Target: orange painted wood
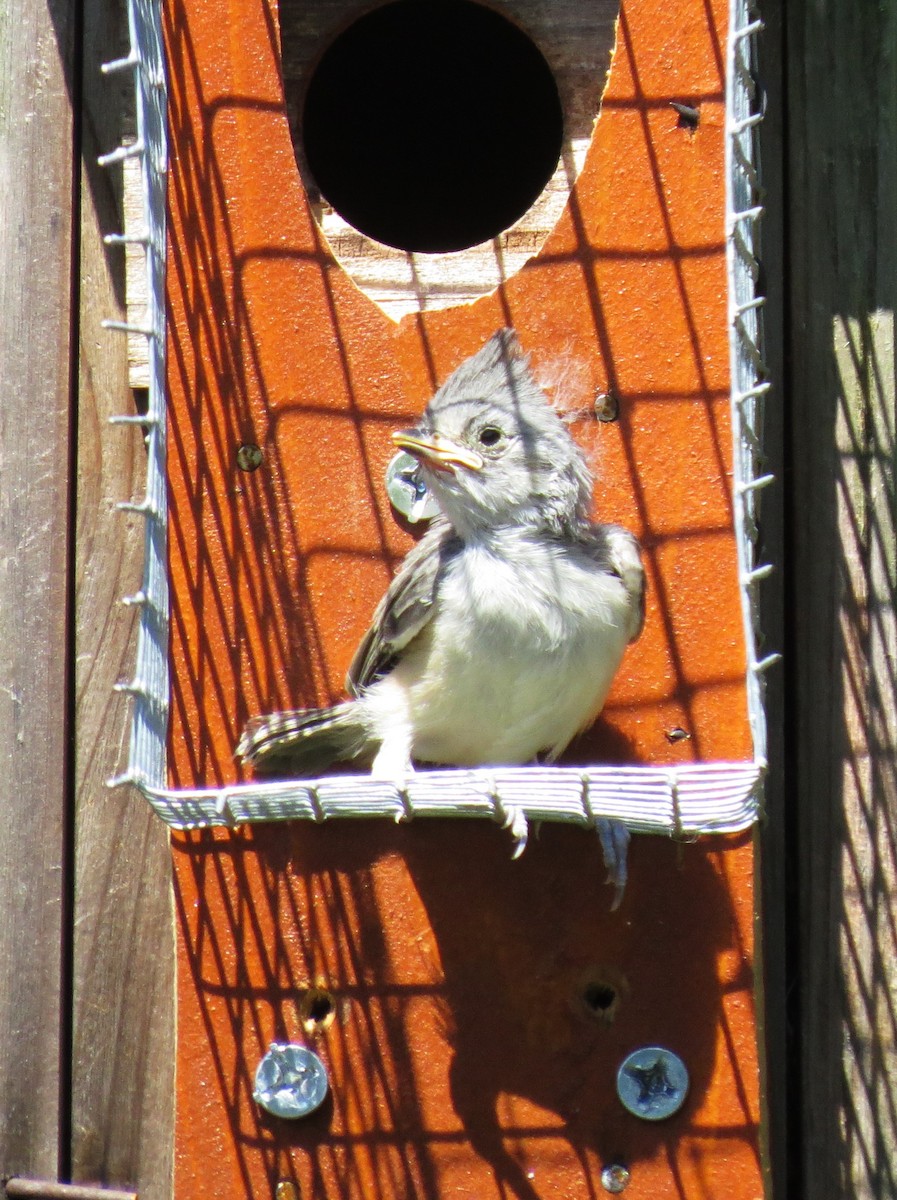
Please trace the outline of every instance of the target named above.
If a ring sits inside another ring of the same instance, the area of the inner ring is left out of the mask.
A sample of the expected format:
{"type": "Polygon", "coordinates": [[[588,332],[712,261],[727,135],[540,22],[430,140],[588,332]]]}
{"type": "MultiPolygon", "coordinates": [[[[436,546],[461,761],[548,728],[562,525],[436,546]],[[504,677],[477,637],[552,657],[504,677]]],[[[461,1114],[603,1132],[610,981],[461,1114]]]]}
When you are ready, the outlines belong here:
{"type": "MultiPolygon", "coordinates": [[[[279,82],[276,11],[264,0],[171,0],[164,13],[171,96],[169,343],[173,709],[169,769],[175,786],[237,780],[233,748],[248,714],[337,698],[350,656],[410,538],[393,517],[382,486],[391,430],[413,421],[438,383],[499,326],[513,323],[539,374],[553,380],[562,408],[589,408],[598,389],[620,397],[620,422],[573,426],[597,466],[596,511],[633,529],[643,541],[650,586],[646,632],[628,654],[601,722],[568,751],[567,760],[665,763],[750,757],[732,518],[723,210],[723,71],[726,5],[720,0],[634,0],[623,5],[614,64],[588,159],[565,214],[539,256],[491,297],[395,325],[348,280],[317,232],[295,168],[279,82]],[[258,443],[265,462],[251,474],[235,465],[240,442],[258,443]],[[700,105],[696,132],[679,127],[672,99],[700,105]],[[672,745],[665,732],[676,725],[692,735],[672,745]]],[[[174,856],[180,917],[177,1196],[272,1197],[277,1180],[294,1181],[303,1200],[472,1200],[594,1197],[602,1163],[627,1161],[633,1197],[759,1197],[758,1092],[752,976],[752,853],[749,836],[682,845],[642,838],[632,846],[630,885],[620,911],[611,914],[596,838],[579,830],[545,827],[517,863],[504,830],[468,821],[393,826],[361,822],[317,827],[298,823],[175,837],[174,856]],[[291,1126],[262,1115],[250,1099],[255,1065],[272,1039],[311,1040],[329,1065],[333,1096],[317,1116],[291,1126]],[[655,1042],[681,1052],[693,1076],[691,1098],[680,1115],[656,1127],[629,1117],[614,1096],[615,1067],[631,1048],[655,1042]],[[310,986],[333,995],[334,1019],[310,1033],[302,1028],[302,999],[310,986]],[[595,983],[615,991],[612,1022],[591,1011],[584,998],[595,983]]]]}

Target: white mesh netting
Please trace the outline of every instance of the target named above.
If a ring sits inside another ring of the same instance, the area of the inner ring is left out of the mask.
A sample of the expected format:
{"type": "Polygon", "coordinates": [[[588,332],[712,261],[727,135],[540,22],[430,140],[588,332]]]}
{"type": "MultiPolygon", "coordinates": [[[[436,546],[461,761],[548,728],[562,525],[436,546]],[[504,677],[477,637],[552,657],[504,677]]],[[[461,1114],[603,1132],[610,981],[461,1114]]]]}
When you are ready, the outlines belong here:
{"type": "Polygon", "coordinates": [[[763,672],[779,656],[759,654],[758,585],[771,568],[756,562],[758,492],[773,479],[762,471],[762,415],[767,387],[762,357],[757,248],[760,207],[755,127],[761,118],[753,66],[755,35],[760,27],[747,0],[731,0],[726,87],[726,216],[734,454],[734,509],[747,658],[747,693],[754,752],[753,761],[694,764],[676,767],[537,767],[422,771],[395,785],[359,775],[175,791],[167,788],[166,737],[169,698],[165,442],[165,246],[166,94],[159,0],[128,0],[131,51],[126,58],[106,65],[103,70],[134,72],[138,133],[135,144],[121,147],[100,159],[107,166],[135,157],[140,163],[145,227],[136,234],[109,235],[108,242],[137,241],[145,248],[148,306],[143,323],[106,322],[111,327],[146,337],[149,345],[149,402],[147,414],[121,416],[115,421],[147,428],[147,481],[143,500],[122,506],[145,518],[146,544],[142,589],[125,602],[140,605],[140,619],[134,679],[119,686],[135,698],[127,769],[111,783],[136,785],[164,821],[176,828],[290,819],[321,821],[335,817],[481,817],[508,825],[522,850],[530,821],[564,821],[591,828],[599,819],[618,818],[634,831],[684,836],[746,829],[759,815],[766,750],[763,672]]]}

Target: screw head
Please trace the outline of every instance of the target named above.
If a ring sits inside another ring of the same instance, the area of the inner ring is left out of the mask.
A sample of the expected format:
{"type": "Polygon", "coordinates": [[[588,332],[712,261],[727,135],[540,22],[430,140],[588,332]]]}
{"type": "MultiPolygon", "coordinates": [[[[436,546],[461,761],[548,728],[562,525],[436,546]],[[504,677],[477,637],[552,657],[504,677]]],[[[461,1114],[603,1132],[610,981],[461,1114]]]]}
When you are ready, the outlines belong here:
{"type": "Polygon", "coordinates": [[[263,453],[260,447],[253,443],[242,443],[237,447],[236,454],[236,459],[238,467],[243,471],[248,472],[254,471],[261,466],[263,459],[263,453]]]}
{"type": "Polygon", "coordinates": [[[274,1116],[287,1119],[294,1119],[308,1115],[319,1107],[327,1094],[328,1080],[326,1069],[320,1058],[312,1051],[301,1045],[272,1043],[256,1070],[253,1098],[259,1105],[274,1116]]]}
{"type": "Polygon", "coordinates": [[[602,1169],[601,1176],[601,1183],[604,1189],[612,1194],[619,1194],[623,1192],[630,1182],[631,1174],[628,1168],[621,1164],[609,1164],[602,1169]]]}
{"type": "Polygon", "coordinates": [[[619,416],[619,397],[612,391],[605,392],[599,391],[595,395],[594,410],[597,420],[603,423],[615,422],[619,416]]]}
{"type": "Polygon", "coordinates": [[[391,459],[386,472],[386,490],[392,505],[408,520],[413,523],[432,519],[439,511],[438,505],[421,477],[419,464],[413,456],[401,450],[391,459]]]}
{"type": "Polygon", "coordinates": [[[682,1107],[688,1091],[689,1079],[687,1070],[680,1056],[662,1047],[650,1046],[635,1050],[622,1062],[617,1074],[617,1090],[619,1098],[628,1111],[641,1119],[655,1121],[670,1117],[682,1107]]]}
{"type": "Polygon", "coordinates": [[[672,744],[682,741],[691,740],[692,735],[686,730],[679,726],[675,726],[669,729],[664,729],[665,738],[672,744]]]}

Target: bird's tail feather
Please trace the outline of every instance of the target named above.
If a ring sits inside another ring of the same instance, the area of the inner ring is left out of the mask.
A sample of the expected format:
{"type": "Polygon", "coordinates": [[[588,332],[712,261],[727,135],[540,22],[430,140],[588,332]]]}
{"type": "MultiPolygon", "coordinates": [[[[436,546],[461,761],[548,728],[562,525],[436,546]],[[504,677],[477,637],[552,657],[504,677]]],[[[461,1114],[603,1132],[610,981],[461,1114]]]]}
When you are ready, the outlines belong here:
{"type": "Polygon", "coordinates": [[[254,717],[247,722],[236,750],[236,756],[251,764],[257,776],[290,778],[315,776],[324,773],[335,763],[350,762],[369,754],[373,748],[357,702],[351,701],[323,709],[294,710],[254,717]]]}

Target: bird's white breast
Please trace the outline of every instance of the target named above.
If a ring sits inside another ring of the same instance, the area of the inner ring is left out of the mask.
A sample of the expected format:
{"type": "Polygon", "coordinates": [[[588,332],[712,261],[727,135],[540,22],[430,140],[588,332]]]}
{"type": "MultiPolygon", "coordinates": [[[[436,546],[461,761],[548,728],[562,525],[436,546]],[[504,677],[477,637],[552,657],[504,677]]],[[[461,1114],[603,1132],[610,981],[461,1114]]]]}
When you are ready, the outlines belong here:
{"type": "Polygon", "coordinates": [[[502,546],[485,543],[469,545],[449,564],[440,586],[434,618],[408,649],[392,673],[373,688],[385,734],[391,723],[407,723],[415,759],[464,765],[529,762],[542,749],[558,753],[601,707],[628,640],[629,599],[620,578],[600,568],[578,548],[534,540],[519,532],[506,532],[502,546]]]}

